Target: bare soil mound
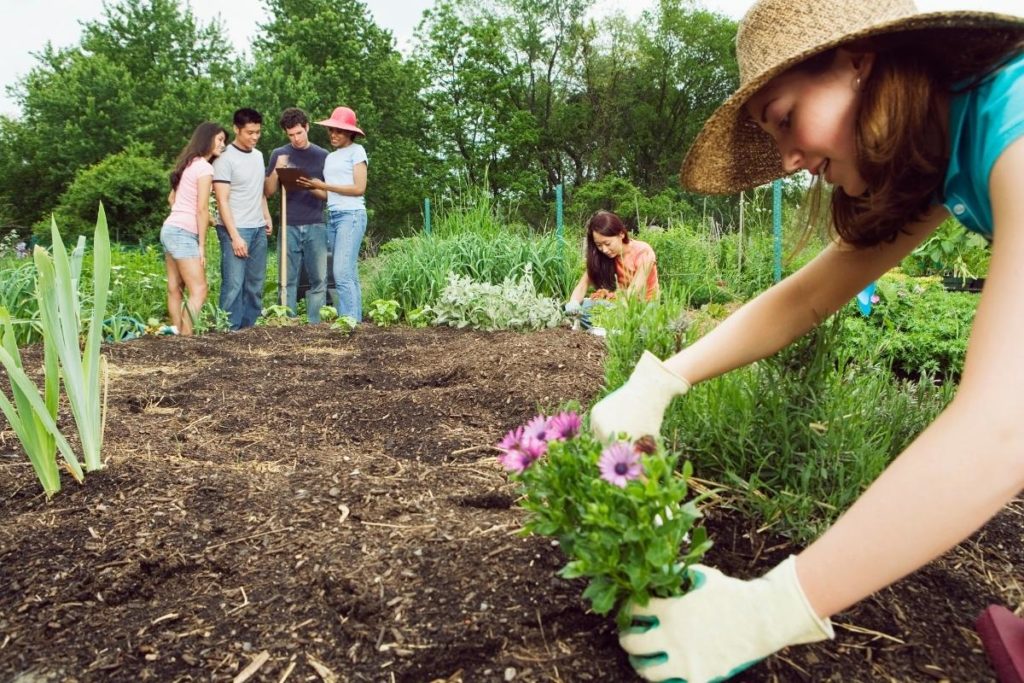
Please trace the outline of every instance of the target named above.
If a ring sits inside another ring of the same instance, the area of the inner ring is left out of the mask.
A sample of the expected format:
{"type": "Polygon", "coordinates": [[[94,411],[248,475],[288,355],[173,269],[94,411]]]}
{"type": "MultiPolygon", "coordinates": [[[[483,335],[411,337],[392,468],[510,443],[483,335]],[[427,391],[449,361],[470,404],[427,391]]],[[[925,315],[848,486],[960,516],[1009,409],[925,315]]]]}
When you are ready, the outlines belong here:
{"type": "MultiPolygon", "coordinates": [[[[504,432],[537,412],[573,398],[588,404],[602,384],[603,340],[562,329],[528,335],[363,326],[350,337],[317,328],[263,328],[191,339],[148,338],[107,348],[111,373],[105,470],[45,501],[10,429],[0,432],[0,681],[56,681],[635,681],[609,620],[588,613],[580,597],[582,585],[555,576],[564,559],[547,539],[519,537],[515,490],[495,462],[492,446],[504,432]]],[[[1020,608],[1024,598],[1023,506],[1015,503],[966,544],[914,576],[837,618],[838,642],[790,650],[744,673],[737,681],[993,680],[971,622],[990,601],[1020,608]]],[[[706,560],[736,575],[755,576],[796,548],[761,533],[729,508],[726,496],[709,508],[707,524],[716,544],[706,560]]]]}

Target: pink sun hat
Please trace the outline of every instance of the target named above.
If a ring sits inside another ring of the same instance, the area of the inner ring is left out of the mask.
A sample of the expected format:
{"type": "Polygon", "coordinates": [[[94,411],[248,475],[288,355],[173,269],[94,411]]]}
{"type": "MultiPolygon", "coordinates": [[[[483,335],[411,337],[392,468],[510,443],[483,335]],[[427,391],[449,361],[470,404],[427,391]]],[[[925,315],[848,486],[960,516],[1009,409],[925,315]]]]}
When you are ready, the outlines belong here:
{"type": "Polygon", "coordinates": [[[334,109],[330,118],[315,123],[331,128],[336,128],[353,132],[365,136],[365,134],[357,125],[357,120],[355,112],[350,108],[343,106],[339,106],[334,109]]]}

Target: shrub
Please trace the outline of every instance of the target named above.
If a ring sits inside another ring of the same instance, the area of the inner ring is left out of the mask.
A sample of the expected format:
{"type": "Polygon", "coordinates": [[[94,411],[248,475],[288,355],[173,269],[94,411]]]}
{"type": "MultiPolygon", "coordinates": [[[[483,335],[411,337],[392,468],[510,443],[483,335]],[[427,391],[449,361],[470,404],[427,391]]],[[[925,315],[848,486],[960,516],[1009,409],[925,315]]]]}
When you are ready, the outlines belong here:
{"type": "Polygon", "coordinates": [[[500,285],[474,281],[471,277],[451,274],[447,285],[438,300],[429,307],[435,325],[447,325],[460,328],[467,327],[489,331],[498,330],[536,330],[557,326],[563,319],[560,301],[537,294],[533,284],[532,271],[528,263],[518,281],[508,276],[500,285]]]}
{"type": "MultiPolygon", "coordinates": [[[[96,220],[96,207],[102,200],[112,229],[112,239],[119,242],[142,244],[155,241],[168,211],[167,197],[169,189],[167,170],[160,161],[150,156],[151,150],[147,145],[132,145],[123,151],[109,156],[98,163],[77,173],[71,184],[60,198],[54,212],[65,240],[75,241],[79,235],[90,235],[96,220]]],[[[34,226],[35,236],[49,243],[50,216],[34,226]]]]}
{"type": "Polygon", "coordinates": [[[881,296],[869,318],[852,315],[845,317],[843,342],[852,354],[877,358],[879,362],[890,366],[898,375],[914,379],[927,375],[955,382],[962,372],[969,337],[978,301],[977,294],[945,291],[937,278],[910,278],[898,273],[891,273],[879,280],[877,291],[881,296]]]}

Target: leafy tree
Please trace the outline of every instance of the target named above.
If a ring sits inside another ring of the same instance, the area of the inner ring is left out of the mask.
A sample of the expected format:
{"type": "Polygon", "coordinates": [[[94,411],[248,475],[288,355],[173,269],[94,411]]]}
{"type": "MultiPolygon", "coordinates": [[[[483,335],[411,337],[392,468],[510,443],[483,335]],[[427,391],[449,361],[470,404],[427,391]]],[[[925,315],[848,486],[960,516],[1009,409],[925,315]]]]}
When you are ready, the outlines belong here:
{"type": "Polygon", "coordinates": [[[75,170],[91,166],[137,142],[148,143],[157,158],[168,162],[186,141],[199,121],[224,118],[233,97],[233,74],[240,68],[223,38],[223,27],[217,22],[206,25],[197,22],[190,9],[173,0],[126,0],[105,5],[102,19],[84,24],[80,45],[59,50],[48,43],[36,57],[39,64],[12,90],[23,111],[20,119],[0,121],[0,162],[0,194],[12,205],[16,221],[33,224],[53,206],[75,176],[75,170]]]}
{"type": "MultiPolygon", "coordinates": [[[[417,97],[423,77],[413,63],[405,62],[394,47],[392,34],[374,24],[365,4],[356,0],[265,0],[270,21],[262,26],[254,47],[255,66],[242,92],[265,114],[265,136],[261,146],[268,149],[288,142],[276,121],[285,107],[298,106],[307,111],[313,121],[325,118],[339,105],[351,106],[357,113],[360,126],[367,134],[363,143],[370,158],[367,203],[372,216],[370,229],[393,234],[410,214],[415,214],[426,189],[434,183],[436,173],[429,166],[422,145],[427,127],[417,97]]],[[[309,137],[326,149],[331,150],[325,128],[312,125],[309,137]]]]}

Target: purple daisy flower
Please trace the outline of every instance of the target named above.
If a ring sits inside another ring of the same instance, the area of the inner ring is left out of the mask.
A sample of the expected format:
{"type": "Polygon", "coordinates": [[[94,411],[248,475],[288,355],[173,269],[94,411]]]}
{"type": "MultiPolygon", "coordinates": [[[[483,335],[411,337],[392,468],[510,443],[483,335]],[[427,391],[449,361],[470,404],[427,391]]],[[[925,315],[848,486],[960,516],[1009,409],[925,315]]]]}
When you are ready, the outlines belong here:
{"type": "Polygon", "coordinates": [[[575,412],[567,411],[554,416],[548,421],[548,434],[549,440],[564,440],[573,437],[579,432],[581,425],[581,417],[575,412]]]}
{"type": "Polygon", "coordinates": [[[532,462],[540,458],[546,454],[548,445],[546,441],[526,435],[523,439],[520,447],[522,451],[532,462]]]}
{"type": "Polygon", "coordinates": [[[549,419],[543,415],[537,415],[526,423],[523,429],[523,433],[524,437],[532,437],[539,440],[546,441],[548,437],[549,419]]]}
{"type": "Polygon", "coordinates": [[[878,304],[881,300],[879,296],[880,295],[875,294],[871,296],[870,301],[873,304],[878,304]]]}
{"type": "Polygon", "coordinates": [[[625,487],[628,481],[639,478],[642,472],[639,454],[629,445],[625,443],[617,442],[604,449],[598,463],[599,470],[603,479],[621,488],[625,487]]]}
{"type": "Polygon", "coordinates": [[[511,450],[518,449],[523,437],[523,427],[521,426],[509,431],[496,447],[506,452],[511,450]]]}
{"type": "Polygon", "coordinates": [[[522,473],[534,460],[524,451],[517,449],[511,449],[498,456],[499,463],[507,470],[516,473],[522,473]]]}

